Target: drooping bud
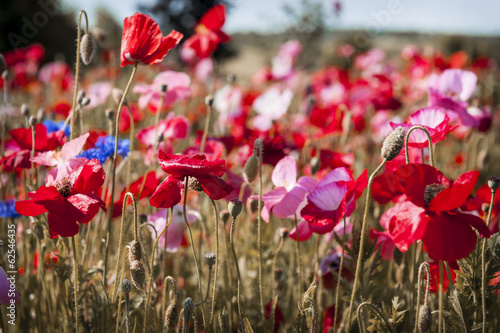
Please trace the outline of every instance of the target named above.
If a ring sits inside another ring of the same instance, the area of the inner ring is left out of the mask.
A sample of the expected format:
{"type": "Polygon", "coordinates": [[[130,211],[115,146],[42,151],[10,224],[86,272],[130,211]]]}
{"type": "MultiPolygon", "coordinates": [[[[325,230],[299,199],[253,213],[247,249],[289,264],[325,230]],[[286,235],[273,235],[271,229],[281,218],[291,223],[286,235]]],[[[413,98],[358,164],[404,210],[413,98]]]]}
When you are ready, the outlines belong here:
{"type": "Polygon", "coordinates": [[[178,315],[177,306],[174,304],[170,304],[167,308],[165,312],[164,319],[164,327],[167,332],[173,332],[176,324],[177,322],[178,315]]]}
{"type": "Polygon", "coordinates": [[[85,34],[82,38],[80,44],[80,53],[82,61],[85,65],[88,65],[92,60],[94,53],[95,49],[95,45],[92,38],[89,34],[85,34]]]}
{"type": "Polygon", "coordinates": [[[426,305],[422,305],[420,308],[419,312],[418,325],[418,329],[420,333],[424,333],[427,332],[430,327],[432,316],[430,308],[426,305]]]}
{"type": "Polygon", "coordinates": [[[390,133],[385,139],[382,146],[381,152],[381,156],[388,161],[390,161],[397,157],[404,145],[405,133],[406,135],[405,129],[401,126],[399,126],[390,133]]]}
{"type": "Polygon", "coordinates": [[[229,201],[228,206],[228,210],[231,215],[233,218],[237,218],[241,212],[243,207],[242,202],[238,199],[233,199],[229,201]]]}
{"type": "Polygon", "coordinates": [[[209,251],[211,252],[206,252],[204,258],[205,256],[205,261],[209,267],[210,270],[212,267],[216,262],[216,254],[217,253],[209,251]]]}
{"type": "Polygon", "coordinates": [[[252,183],[256,178],[258,174],[259,159],[254,155],[252,155],[247,161],[245,164],[243,171],[243,176],[244,180],[248,183],[252,183]]]}
{"type": "Polygon", "coordinates": [[[214,100],[214,99],[213,95],[207,95],[205,98],[205,104],[210,107],[212,107],[214,100]]]}
{"type": "Polygon", "coordinates": [[[138,260],[133,260],[130,265],[130,273],[132,281],[132,282],[137,289],[142,290],[145,288],[145,284],[146,278],[145,270],[143,264],[138,260]]]}
{"type": "Polygon", "coordinates": [[[492,192],[494,192],[499,188],[500,184],[500,178],[494,177],[490,178],[489,178],[488,182],[488,186],[489,186],[492,192]]]}
{"type": "Polygon", "coordinates": [[[192,177],[189,178],[188,187],[191,189],[199,192],[203,191],[203,188],[201,184],[196,178],[192,177]]]}
{"type": "Polygon", "coordinates": [[[220,219],[222,220],[225,225],[229,220],[231,216],[229,212],[230,211],[225,210],[221,210],[219,214],[220,219]]]}
{"type": "Polygon", "coordinates": [[[28,117],[30,114],[30,109],[27,104],[23,103],[21,106],[20,110],[22,115],[25,117],[28,117]]]}
{"type": "Polygon", "coordinates": [[[127,294],[131,292],[132,290],[132,284],[128,279],[124,279],[121,285],[121,291],[127,294]]]}
{"type": "Polygon", "coordinates": [[[141,245],[137,240],[136,242],[135,240],[131,242],[130,247],[130,253],[129,251],[130,257],[129,261],[139,260],[139,262],[142,258],[142,250],[141,245]]]}
{"type": "Polygon", "coordinates": [[[30,127],[33,127],[37,124],[37,120],[35,116],[30,116],[30,117],[28,122],[30,127]]]}
{"type": "Polygon", "coordinates": [[[0,72],[5,70],[7,67],[7,65],[4,57],[3,54],[0,53],[0,72]]]}

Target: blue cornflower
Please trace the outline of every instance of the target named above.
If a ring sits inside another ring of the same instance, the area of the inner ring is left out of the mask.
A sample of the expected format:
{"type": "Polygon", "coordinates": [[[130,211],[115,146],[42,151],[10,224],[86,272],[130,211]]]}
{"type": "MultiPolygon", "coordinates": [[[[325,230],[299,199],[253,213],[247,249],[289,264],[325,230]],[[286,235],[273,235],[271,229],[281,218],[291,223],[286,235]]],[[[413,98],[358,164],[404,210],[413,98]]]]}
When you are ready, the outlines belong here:
{"type": "Polygon", "coordinates": [[[4,201],[0,201],[0,217],[3,218],[15,218],[20,216],[15,209],[15,200],[11,199],[10,200],[4,201]]]}
{"type": "Polygon", "coordinates": [[[50,133],[55,132],[61,130],[64,126],[64,132],[66,137],[69,138],[70,136],[71,130],[70,126],[66,125],[65,126],[63,121],[58,121],[56,124],[54,121],[50,120],[45,120],[44,119],[43,124],[47,129],[47,133],[50,133]]]}
{"type": "MultiPolygon", "coordinates": [[[[81,152],[77,157],[84,157],[88,159],[98,159],[102,166],[106,161],[106,160],[114,154],[115,138],[112,136],[101,136],[97,141],[94,148],[81,152]]],[[[118,149],[117,153],[124,158],[129,154],[130,139],[124,139],[118,141],[118,149]]]]}

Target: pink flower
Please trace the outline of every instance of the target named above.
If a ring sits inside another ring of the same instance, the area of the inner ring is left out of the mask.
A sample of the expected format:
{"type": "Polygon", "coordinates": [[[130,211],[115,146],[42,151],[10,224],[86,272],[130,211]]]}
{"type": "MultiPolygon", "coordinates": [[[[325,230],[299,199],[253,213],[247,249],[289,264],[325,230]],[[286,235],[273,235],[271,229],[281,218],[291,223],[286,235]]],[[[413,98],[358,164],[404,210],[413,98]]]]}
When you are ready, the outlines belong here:
{"type": "Polygon", "coordinates": [[[292,91],[288,89],[282,91],[277,87],[272,87],[264,93],[257,97],[253,103],[253,108],[258,114],[253,120],[253,126],[260,131],[266,131],[270,129],[274,120],[280,119],[287,111],[293,97],[292,91]]]}
{"type": "Polygon", "coordinates": [[[291,40],[282,45],[279,52],[277,56],[273,58],[272,63],[272,74],[274,79],[284,79],[290,76],[293,72],[293,66],[297,57],[301,51],[302,47],[299,41],[295,40],[291,40]]]}
{"type": "Polygon", "coordinates": [[[97,82],[92,84],[87,88],[85,89],[86,97],[90,98],[90,103],[83,108],[85,109],[92,109],[99,106],[104,105],[107,101],[113,87],[111,83],[107,82],[97,82]]]}
{"type": "MultiPolygon", "coordinates": [[[[164,139],[171,139],[169,140],[180,139],[178,140],[186,139],[189,133],[190,127],[189,121],[183,116],[177,116],[172,112],[167,115],[165,120],[159,121],[157,133],[158,135],[163,134],[164,139]]],[[[157,138],[154,137],[155,127],[156,126],[152,125],[139,131],[136,136],[139,141],[143,144],[149,147],[154,147],[156,142],[157,138]]]]}
{"type": "Polygon", "coordinates": [[[50,166],[56,166],[47,173],[45,181],[46,186],[52,186],[64,178],[69,176],[73,171],[88,160],[86,157],[76,157],[80,152],[84,146],[90,134],[86,133],[84,135],[65,143],[60,151],[51,150],[53,151],[42,152],[29,160],[41,165],[50,166]]]}
{"type": "MultiPolygon", "coordinates": [[[[419,125],[425,127],[429,132],[433,145],[445,138],[446,134],[454,130],[457,126],[451,126],[448,124],[450,120],[445,111],[447,111],[440,107],[427,107],[417,111],[410,116],[404,124],[391,123],[392,128],[394,129],[400,126],[404,127],[407,132],[412,126],[419,125]]],[[[410,135],[408,143],[410,147],[419,148],[424,148],[428,146],[428,140],[426,134],[420,130],[414,130],[410,135]]]]}
{"type": "Polygon", "coordinates": [[[234,121],[234,119],[242,114],[242,102],[243,94],[242,89],[236,86],[227,84],[216,92],[214,96],[214,108],[219,112],[219,116],[217,121],[217,125],[222,132],[227,125],[229,121],[234,121]]]}
{"type": "Polygon", "coordinates": [[[133,92],[141,94],[138,104],[141,109],[148,109],[151,113],[155,114],[159,106],[161,95],[161,85],[167,85],[167,90],[163,106],[161,112],[171,108],[176,102],[184,99],[190,96],[191,92],[190,85],[191,81],[188,75],[181,72],[169,71],[165,71],[158,74],[151,85],[143,84],[134,85],[133,92]]]}
{"type": "Polygon", "coordinates": [[[301,211],[301,216],[308,222],[312,231],[320,234],[324,234],[332,231],[345,214],[346,218],[351,215],[355,207],[356,199],[360,197],[364,189],[367,185],[367,173],[366,169],[355,181],[352,174],[347,168],[341,167],[333,170],[322,179],[317,185],[316,189],[307,196],[307,204],[301,211]]]}
{"type": "MultiPolygon", "coordinates": [[[[261,213],[262,218],[268,223],[271,211],[279,218],[293,217],[295,213],[299,212],[305,205],[305,196],[316,187],[317,182],[314,178],[305,176],[297,179],[297,165],[295,159],[290,156],[286,156],[277,163],[272,175],[272,181],[276,188],[263,195],[262,198],[265,204],[261,213]]],[[[256,195],[251,198],[256,198],[256,195]]]]}
{"type": "MultiPolygon", "coordinates": [[[[173,212],[172,221],[166,232],[167,244],[167,252],[174,253],[180,248],[184,239],[184,232],[186,228],[185,222],[183,216],[183,210],[181,206],[178,205],[173,207],[173,212]]],[[[154,225],[159,234],[166,226],[166,213],[167,209],[160,209],[154,214],[148,216],[147,220],[154,225]]],[[[165,234],[159,239],[159,248],[163,249],[165,244],[165,234]]],[[[196,220],[195,216],[188,214],[187,217],[189,223],[192,224],[196,220]]],[[[156,237],[153,231],[152,236],[155,241],[156,237]]]]}

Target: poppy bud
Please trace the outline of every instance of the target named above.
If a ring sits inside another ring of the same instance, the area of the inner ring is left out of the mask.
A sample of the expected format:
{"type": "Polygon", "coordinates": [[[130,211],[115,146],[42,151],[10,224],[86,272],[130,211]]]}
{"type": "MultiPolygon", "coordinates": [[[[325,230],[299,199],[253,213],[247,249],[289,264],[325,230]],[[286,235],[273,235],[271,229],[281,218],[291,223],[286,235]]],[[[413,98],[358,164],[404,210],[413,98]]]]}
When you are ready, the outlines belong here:
{"type": "Polygon", "coordinates": [[[494,192],[498,189],[498,188],[500,185],[500,178],[494,177],[493,177],[488,180],[488,185],[493,193],[494,192]]]}
{"type": "Polygon", "coordinates": [[[37,112],[37,121],[40,123],[44,121],[46,116],[45,113],[44,109],[42,108],[40,108],[37,112]]]}
{"type": "Polygon", "coordinates": [[[133,260],[130,265],[130,273],[132,281],[132,282],[137,289],[142,290],[145,288],[145,284],[146,276],[144,267],[142,263],[138,260],[133,260]]]}
{"type": "Polygon", "coordinates": [[[83,97],[81,103],[82,106],[86,106],[90,104],[91,101],[90,98],[86,97],[83,97]]]}
{"type": "Polygon", "coordinates": [[[110,120],[114,120],[114,110],[112,109],[106,109],[105,112],[105,116],[110,120]]]}
{"type": "Polygon", "coordinates": [[[28,117],[30,113],[30,109],[27,104],[23,103],[21,106],[20,111],[21,109],[21,113],[24,117],[28,117]]]}
{"type": "Polygon", "coordinates": [[[165,84],[161,84],[160,86],[160,90],[165,93],[167,90],[168,86],[165,84]]]}
{"type": "Polygon", "coordinates": [[[77,102],[78,104],[82,104],[82,101],[83,99],[86,95],[84,91],[83,90],[79,90],[77,94],[77,102]]]}
{"type": "Polygon", "coordinates": [[[189,179],[188,186],[191,189],[199,192],[203,191],[203,188],[199,181],[195,178],[194,177],[190,177],[189,179]]]}
{"type": "Polygon", "coordinates": [[[183,308],[185,312],[186,313],[190,313],[194,308],[194,304],[193,300],[189,297],[188,297],[184,300],[183,304],[183,308]]]}
{"type": "Polygon", "coordinates": [[[112,97],[116,104],[119,104],[121,100],[123,97],[123,91],[121,89],[117,88],[113,88],[111,93],[112,97]]]}
{"type": "Polygon", "coordinates": [[[231,216],[229,212],[230,211],[225,210],[221,210],[223,211],[220,211],[219,216],[220,218],[223,222],[225,224],[228,222],[231,216]]]}
{"type": "Polygon", "coordinates": [[[236,218],[241,213],[242,209],[242,203],[240,200],[236,199],[232,199],[228,204],[228,210],[233,218],[236,218]]]}
{"type": "Polygon", "coordinates": [[[175,304],[170,304],[167,308],[165,312],[164,318],[164,327],[167,332],[173,331],[175,327],[177,321],[178,313],[177,308],[175,304]]]}
{"type": "Polygon", "coordinates": [[[427,305],[422,305],[420,308],[418,322],[418,329],[420,333],[423,333],[427,332],[429,328],[431,323],[432,315],[430,309],[427,305]]]}
{"type": "Polygon", "coordinates": [[[8,70],[6,68],[2,73],[2,77],[6,82],[9,78],[10,80],[10,74],[8,70]]]}
{"type": "Polygon", "coordinates": [[[82,38],[80,44],[80,53],[82,61],[85,65],[88,65],[92,60],[94,54],[95,48],[95,46],[91,36],[89,34],[85,34],[82,38]]]}
{"type": "Polygon", "coordinates": [[[288,228],[282,227],[281,229],[280,227],[279,234],[281,239],[285,239],[289,236],[289,232],[290,233],[288,228]]]}
{"type": "Polygon", "coordinates": [[[141,260],[142,256],[142,250],[141,246],[139,242],[134,240],[134,241],[131,242],[130,249],[130,261],[139,260],[141,260]]]}
{"type": "Polygon", "coordinates": [[[121,291],[127,294],[131,292],[132,290],[132,284],[128,279],[124,279],[121,285],[121,291]]]}
{"type": "Polygon", "coordinates": [[[397,157],[404,145],[405,134],[405,130],[403,127],[399,126],[390,133],[385,139],[382,146],[381,152],[381,156],[388,161],[390,161],[397,157]]]}
{"type": "Polygon", "coordinates": [[[212,267],[216,262],[216,253],[212,252],[206,252],[204,257],[206,262],[209,267],[210,270],[212,267]]]}
{"type": "Polygon", "coordinates": [[[4,71],[7,67],[7,65],[4,57],[0,52],[0,71],[4,71]]]}
{"type": "Polygon", "coordinates": [[[157,138],[158,143],[161,143],[164,139],[164,135],[163,133],[159,133],[158,137],[157,138]]]}
{"type": "Polygon", "coordinates": [[[316,157],[312,157],[310,161],[311,171],[312,174],[314,174],[319,170],[320,166],[320,159],[316,157]]]}
{"type": "Polygon", "coordinates": [[[44,238],[44,229],[42,224],[40,223],[34,223],[32,229],[33,227],[33,232],[35,235],[39,240],[43,240],[44,238]]]}
{"type": "Polygon", "coordinates": [[[213,95],[207,95],[205,99],[205,104],[210,107],[212,107],[214,100],[214,99],[213,95]]]}
{"type": "Polygon", "coordinates": [[[30,116],[29,120],[28,123],[29,121],[29,126],[32,127],[33,127],[37,124],[37,120],[35,116],[30,116]]]}
{"type": "Polygon", "coordinates": [[[243,177],[246,183],[252,183],[256,178],[258,174],[258,170],[259,160],[256,156],[252,155],[247,161],[245,164],[243,172],[243,177]]]}

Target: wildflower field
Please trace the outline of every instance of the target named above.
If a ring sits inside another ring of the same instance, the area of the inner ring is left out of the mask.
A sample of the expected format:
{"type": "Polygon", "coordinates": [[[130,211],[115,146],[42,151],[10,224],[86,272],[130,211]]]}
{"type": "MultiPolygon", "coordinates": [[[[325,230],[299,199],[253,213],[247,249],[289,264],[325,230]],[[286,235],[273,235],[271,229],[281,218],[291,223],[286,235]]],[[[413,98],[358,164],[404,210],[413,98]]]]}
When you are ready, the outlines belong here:
{"type": "Polygon", "coordinates": [[[173,30],[163,32],[153,18],[140,12],[124,19],[120,49],[106,48],[106,30],[88,26],[86,11],[79,12],[76,65],[45,59],[44,45],[34,44],[1,53],[0,212],[0,332],[252,332],[500,332],[500,239],[499,234],[500,196],[494,196],[500,184],[499,116],[496,62],[487,55],[469,54],[464,50],[451,54],[404,44],[396,58],[379,49],[360,50],[349,43],[335,46],[345,65],[312,69],[299,66],[299,58],[310,51],[295,39],[276,47],[273,59],[247,79],[224,72],[213,53],[232,38],[224,32],[226,6],[214,5],[197,21],[192,37],[173,30]]]}

